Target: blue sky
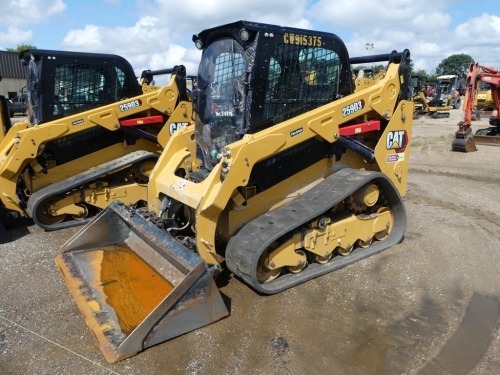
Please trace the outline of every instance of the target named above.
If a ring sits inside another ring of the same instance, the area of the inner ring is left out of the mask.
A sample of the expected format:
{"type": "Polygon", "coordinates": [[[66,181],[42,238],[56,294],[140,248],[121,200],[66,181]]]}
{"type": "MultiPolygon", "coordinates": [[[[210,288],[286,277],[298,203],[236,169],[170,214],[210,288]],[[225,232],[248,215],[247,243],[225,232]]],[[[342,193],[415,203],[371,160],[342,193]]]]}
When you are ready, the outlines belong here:
{"type": "Polygon", "coordinates": [[[352,57],[370,53],[385,53],[395,50],[410,49],[415,68],[432,72],[443,59],[452,54],[467,53],[481,64],[500,68],[500,0],[372,0],[366,1],[344,0],[233,0],[229,2],[225,0],[153,0],[24,0],[20,1],[0,0],[2,15],[0,19],[0,48],[14,48],[19,44],[31,44],[44,49],[115,53],[127,58],[138,72],[144,69],[158,69],[180,64],[186,65],[189,74],[195,73],[199,56],[191,41],[192,35],[206,28],[242,19],[333,32],[342,38],[352,57]],[[366,50],[365,43],[373,43],[373,50],[366,50]]]}

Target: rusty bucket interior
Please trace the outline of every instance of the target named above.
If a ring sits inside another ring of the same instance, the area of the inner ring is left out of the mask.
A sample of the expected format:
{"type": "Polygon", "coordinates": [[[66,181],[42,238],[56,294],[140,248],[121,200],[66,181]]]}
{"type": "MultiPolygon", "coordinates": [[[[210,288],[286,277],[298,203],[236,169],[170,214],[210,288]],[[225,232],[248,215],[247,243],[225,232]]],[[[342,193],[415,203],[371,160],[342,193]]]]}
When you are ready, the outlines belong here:
{"type": "Polygon", "coordinates": [[[73,236],[61,249],[56,261],[67,285],[88,326],[92,330],[107,361],[113,363],[133,355],[149,347],[216,321],[228,315],[228,310],[206,265],[199,256],[172,237],[139,215],[132,209],[116,201],[73,236]]]}

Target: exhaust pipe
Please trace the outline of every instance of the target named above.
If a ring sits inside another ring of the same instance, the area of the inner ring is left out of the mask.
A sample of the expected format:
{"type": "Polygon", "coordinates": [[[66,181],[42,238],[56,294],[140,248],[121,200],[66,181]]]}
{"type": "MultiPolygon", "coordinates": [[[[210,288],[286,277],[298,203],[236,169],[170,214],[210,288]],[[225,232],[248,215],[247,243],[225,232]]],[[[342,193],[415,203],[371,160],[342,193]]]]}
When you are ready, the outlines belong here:
{"type": "Polygon", "coordinates": [[[93,331],[103,355],[108,362],[114,363],[134,355],[144,349],[214,322],[230,315],[207,266],[199,256],[166,233],[120,202],[116,200],[63,245],[56,261],[66,283],[89,328],[93,331]]]}

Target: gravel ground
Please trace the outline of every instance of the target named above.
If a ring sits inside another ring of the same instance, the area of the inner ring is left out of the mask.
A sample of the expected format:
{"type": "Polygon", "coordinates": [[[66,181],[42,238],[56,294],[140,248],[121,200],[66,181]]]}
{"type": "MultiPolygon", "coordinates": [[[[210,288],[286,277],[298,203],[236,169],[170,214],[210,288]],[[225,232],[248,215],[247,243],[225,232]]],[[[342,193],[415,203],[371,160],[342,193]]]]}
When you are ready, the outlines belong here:
{"type": "MultiPolygon", "coordinates": [[[[331,374],[500,374],[500,199],[499,184],[500,147],[478,145],[478,153],[451,153],[451,141],[462,112],[452,109],[450,119],[421,118],[414,121],[408,190],[405,200],[408,222],[405,241],[380,254],[274,296],[260,296],[235,278],[219,279],[221,292],[230,302],[231,315],[226,319],[151,348],[133,357],[113,365],[105,361],[77,309],[54,263],[58,249],[77,230],[73,229],[47,233],[32,225],[11,229],[12,242],[0,246],[0,261],[3,265],[0,277],[0,374],[331,374]]],[[[485,119],[473,124],[475,129],[488,126],[485,119]]]]}

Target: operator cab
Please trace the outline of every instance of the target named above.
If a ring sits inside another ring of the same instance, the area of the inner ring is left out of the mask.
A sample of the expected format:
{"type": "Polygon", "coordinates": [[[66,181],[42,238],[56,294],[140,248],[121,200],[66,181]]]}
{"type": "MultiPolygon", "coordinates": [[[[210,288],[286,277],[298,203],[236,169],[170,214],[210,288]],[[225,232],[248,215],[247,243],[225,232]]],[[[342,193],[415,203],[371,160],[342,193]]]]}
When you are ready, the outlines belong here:
{"type": "Polygon", "coordinates": [[[138,82],[134,71],[129,62],[120,56],[110,54],[88,53],[33,49],[20,52],[19,57],[22,63],[27,66],[27,78],[28,106],[27,111],[31,124],[43,123],[115,102],[122,99],[139,95],[142,91],[138,82]]]}
{"type": "Polygon", "coordinates": [[[340,38],[333,34],[243,21],[239,21],[223,26],[206,30],[192,38],[196,46],[203,51],[197,79],[198,85],[193,95],[197,115],[196,122],[196,141],[206,169],[210,169],[218,162],[217,155],[221,153],[225,146],[240,139],[246,134],[254,133],[333,101],[353,92],[352,74],[347,50],[340,38]]]}

